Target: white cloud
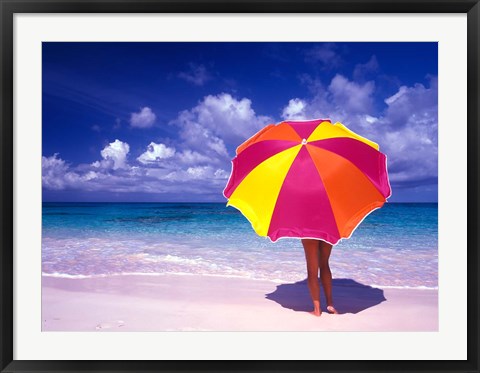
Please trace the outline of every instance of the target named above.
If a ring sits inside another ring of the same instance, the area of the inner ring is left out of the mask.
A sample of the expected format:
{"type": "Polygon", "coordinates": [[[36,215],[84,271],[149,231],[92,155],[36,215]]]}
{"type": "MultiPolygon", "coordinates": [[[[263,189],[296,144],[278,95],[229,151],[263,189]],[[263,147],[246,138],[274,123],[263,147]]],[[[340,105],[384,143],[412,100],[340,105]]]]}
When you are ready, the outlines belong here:
{"type": "Polygon", "coordinates": [[[229,177],[230,173],[222,169],[218,169],[214,172],[214,176],[216,179],[220,179],[227,180],[229,177]]]}
{"type": "Polygon", "coordinates": [[[199,154],[203,154],[210,157],[216,157],[220,156],[227,159],[229,157],[227,149],[223,140],[219,136],[214,135],[213,131],[195,122],[187,121],[184,122],[180,131],[180,136],[183,141],[184,146],[185,146],[199,154]]]}
{"type": "Polygon", "coordinates": [[[362,85],[349,80],[341,75],[337,74],[332,80],[328,88],[330,93],[332,94],[333,100],[336,105],[343,108],[346,111],[350,113],[366,113],[371,112],[373,105],[373,94],[375,89],[375,85],[373,81],[369,81],[362,85]]]}
{"type": "Polygon", "coordinates": [[[137,113],[131,113],[130,123],[132,127],[141,128],[147,128],[152,127],[156,119],[156,115],[153,112],[149,107],[144,107],[137,113]]]}
{"type": "Polygon", "coordinates": [[[309,98],[296,98],[289,101],[288,105],[283,108],[282,115],[283,119],[300,119],[323,118],[348,123],[353,123],[353,130],[362,128],[362,123],[368,124],[365,120],[365,115],[371,112],[374,100],[375,84],[371,81],[360,84],[349,80],[344,76],[337,74],[326,87],[319,79],[313,79],[306,74],[301,77],[302,81],[307,84],[313,96],[309,98]]]}
{"type": "Polygon", "coordinates": [[[211,166],[197,166],[193,167],[189,167],[185,170],[177,170],[173,171],[164,178],[171,181],[184,181],[199,180],[210,181],[214,180],[221,181],[227,181],[229,174],[225,170],[216,168],[211,166]]]}
{"type": "MultiPolygon", "coordinates": [[[[97,179],[102,179],[103,175],[90,169],[86,171],[81,172],[71,169],[70,165],[68,164],[62,159],[58,157],[58,153],[56,153],[52,156],[48,157],[42,156],[42,186],[48,189],[54,190],[73,189],[82,189],[89,190],[91,189],[86,187],[89,181],[97,179]]],[[[81,169],[85,167],[80,167],[81,169]]]]}
{"type": "Polygon", "coordinates": [[[103,157],[103,161],[99,162],[97,161],[92,164],[96,167],[111,168],[116,169],[123,168],[127,168],[127,161],[126,159],[130,149],[129,144],[116,139],[116,140],[105,147],[101,152],[101,156],[103,157]]]}
{"type": "Polygon", "coordinates": [[[150,164],[141,164],[141,166],[130,166],[123,168],[104,167],[106,159],[89,164],[81,164],[73,168],[56,154],[49,157],[42,157],[42,187],[51,190],[64,190],[68,189],[95,192],[124,193],[149,193],[174,195],[181,198],[196,195],[199,200],[206,198],[217,200],[222,198],[222,191],[228,178],[229,173],[220,167],[211,165],[193,165],[183,168],[176,158],[177,154],[167,159],[164,167],[151,169],[150,164]]]}
{"type": "Polygon", "coordinates": [[[148,146],[146,151],[139,156],[137,160],[143,164],[152,164],[156,163],[161,160],[167,159],[173,157],[175,153],[175,148],[171,148],[161,143],[159,144],[151,142],[148,146]]]}
{"type": "Polygon", "coordinates": [[[405,86],[401,86],[398,92],[393,95],[389,97],[384,100],[387,105],[391,105],[392,104],[403,96],[408,90],[409,89],[405,86]]]}
{"type": "Polygon", "coordinates": [[[84,175],[84,179],[87,181],[92,180],[98,178],[98,173],[93,171],[89,171],[84,175]]]}
{"type": "Polygon", "coordinates": [[[65,161],[57,157],[59,153],[56,153],[52,156],[48,157],[42,156],[42,185],[49,189],[58,190],[64,189],[65,185],[63,180],[63,176],[67,171],[69,166],[65,162],[65,161]]]}
{"type": "Polygon", "coordinates": [[[374,125],[377,129],[379,141],[383,144],[383,151],[389,155],[389,172],[392,183],[396,183],[401,186],[408,186],[421,183],[425,184],[436,182],[438,174],[438,89],[436,78],[431,78],[430,84],[428,88],[421,84],[416,84],[412,87],[401,87],[397,93],[385,100],[388,106],[383,117],[374,125]]]}
{"type": "Polygon", "coordinates": [[[204,167],[191,167],[187,169],[187,174],[191,175],[193,179],[194,178],[202,178],[206,176],[210,170],[212,169],[206,166],[202,166],[204,167]]]}
{"type": "Polygon", "coordinates": [[[296,99],[291,99],[288,104],[283,110],[282,115],[283,118],[289,120],[299,120],[306,119],[305,111],[307,106],[307,103],[301,99],[295,98],[296,99]]]}
{"type": "Polygon", "coordinates": [[[174,122],[180,129],[180,135],[186,147],[201,154],[209,156],[222,156],[229,159],[227,148],[229,146],[235,147],[250,137],[255,133],[266,125],[275,121],[267,116],[260,116],[256,114],[252,107],[252,103],[248,98],[243,98],[239,100],[226,93],[216,95],[210,95],[205,97],[197,106],[192,109],[181,112],[178,117],[174,122]]]}
{"type": "Polygon", "coordinates": [[[200,86],[204,85],[207,81],[211,79],[210,75],[207,71],[204,65],[199,65],[191,64],[189,65],[190,69],[188,71],[179,73],[178,76],[180,78],[195,85],[200,86]]]}
{"type": "Polygon", "coordinates": [[[187,149],[178,154],[177,152],[177,157],[179,161],[183,164],[190,165],[195,165],[205,163],[216,163],[218,159],[214,158],[211,158],[198,152],[190,150],[191,149],[187,149]]]}

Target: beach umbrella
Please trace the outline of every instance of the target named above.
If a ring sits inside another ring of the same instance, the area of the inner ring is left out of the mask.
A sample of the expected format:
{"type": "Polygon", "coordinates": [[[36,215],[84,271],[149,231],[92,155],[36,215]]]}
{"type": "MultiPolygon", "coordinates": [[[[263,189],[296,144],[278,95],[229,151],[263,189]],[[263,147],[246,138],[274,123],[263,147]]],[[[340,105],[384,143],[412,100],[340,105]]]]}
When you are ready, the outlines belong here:
{"type": "Polygon", "coordinates": [[[317,119],[306,121],[285,121],[277,125],[268,125],[237,148],[235,157],[232,161],[232,172],[223,193],[228,200],[227,206],[234,206],[249,220],[256,233],[260,236],[268,237],[273,241],[286,237],[320,239],[335,245],[342,238],[349,238],[354,230],[369,213],[383,205],[391,193],[386,164],[386,156],[380,152],[377,144],[355,133],[340,123],[332,124],[330,120],[317,119]]]}

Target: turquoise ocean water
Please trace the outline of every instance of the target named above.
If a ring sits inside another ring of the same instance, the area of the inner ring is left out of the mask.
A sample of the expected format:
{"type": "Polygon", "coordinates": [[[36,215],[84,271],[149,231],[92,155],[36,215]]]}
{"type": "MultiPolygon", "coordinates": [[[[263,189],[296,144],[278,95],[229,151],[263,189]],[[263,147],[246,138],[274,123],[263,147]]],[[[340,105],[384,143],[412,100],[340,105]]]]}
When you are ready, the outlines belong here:
{"type": "MultiPolygon", "coordinates": [[[[42,270],[45,275],[77,278],[137,273],[153,275],[172,274],[195,274],[273,280],[280,283],[288,283],[303,280],[306,276],[304,253],[300,241],[296,239],[282,239],[274,243],[255,234],[249,223],[237,210],[222,203],[60,203],[44,202],[42,210],[42,270]]],[[[349,278],[366,285],[393,287],[437,288],[438,284],[438,213],[437,204],[400,204],[389,203],[371,213],[354,232],[350,239],[343,240],[333,248],[330,264],[334,278],[349,278]]]]}

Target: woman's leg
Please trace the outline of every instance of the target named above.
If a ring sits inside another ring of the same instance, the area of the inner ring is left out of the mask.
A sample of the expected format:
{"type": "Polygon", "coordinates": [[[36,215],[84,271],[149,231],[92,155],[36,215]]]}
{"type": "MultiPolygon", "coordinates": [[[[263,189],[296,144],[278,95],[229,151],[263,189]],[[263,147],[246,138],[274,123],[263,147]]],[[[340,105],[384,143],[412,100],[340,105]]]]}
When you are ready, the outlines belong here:
{"type": "Polygon", "coordinates": [[[302,243],[304,248],[307,267],[307,281],[310,292],[311,297],[314,305],[314,309],[311,313],[317,316],[321,316],[320,299],[320,289],[318,280],[319,266],[319,241],[312,239],[302,239],[302,243]]]}
{"type": "Polygon", "coordinates": [[[327,310],[331,313],[338,313],[333,306],[332,289],[332,276],[331,271],[329,265],[329,259],[332,249],[332,245],[324,241],[320,241],[319,247],[319,260],[320,276],[326,299],[327,303],[327,310]]]}

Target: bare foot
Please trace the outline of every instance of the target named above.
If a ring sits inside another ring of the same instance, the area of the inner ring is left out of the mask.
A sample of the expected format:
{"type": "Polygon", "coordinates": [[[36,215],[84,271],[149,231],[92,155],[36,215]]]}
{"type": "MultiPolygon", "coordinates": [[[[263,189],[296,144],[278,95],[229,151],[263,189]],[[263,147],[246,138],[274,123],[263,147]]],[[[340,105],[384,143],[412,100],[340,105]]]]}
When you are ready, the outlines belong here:
{"type": "Polygon", "coordinates": [[[322,312],[321,309],[317,308],[319,309],[315,308],[313,311],[309,312],[311,314],[318,317],[321,316],[322,312]]]}
{"type": "Polygon", "coordinates": [[[320,301],[318,300],[314,300],[313,302],[314,310],[310,312],[309,313],[315,316],[321,316],[322,311],[321,310],[320,301]]]}
{"type": "Polygon", "coordinates": [[[327,306],[327,311],[331,314],[338,314],[338,311],[332,306],[327,306]]]}

